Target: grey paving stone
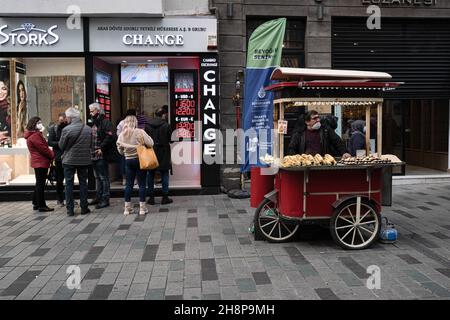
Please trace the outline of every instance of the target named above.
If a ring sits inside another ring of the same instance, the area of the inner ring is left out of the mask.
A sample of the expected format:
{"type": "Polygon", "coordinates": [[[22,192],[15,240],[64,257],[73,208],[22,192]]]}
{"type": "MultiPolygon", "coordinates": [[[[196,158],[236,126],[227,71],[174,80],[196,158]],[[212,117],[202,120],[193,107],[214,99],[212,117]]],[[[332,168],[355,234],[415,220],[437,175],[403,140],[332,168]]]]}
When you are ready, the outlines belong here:
{"type": "Polygon", "coordinates": [[[160,289],[149,289],[146,294],[145,297],[145,299],[150,300],[164,300],[165,287],[160,289]]]}
{"type": "Polygon", "coordinates": [[[256,285],[262,285],[271,284],[271,281],[269,277],[266,272],[253,272],[252,274],[256,285]]]}
{"type": "Polygon", "coordinates": [[[398,254],[400,255],[396,255],[400,258],[405,261],[409,264],[421,264],[421,262],[408,254],[398,254]]]}
{"type": "Polygon", "coordinates": [[[219,293],[215,293],[217,294],[203,294],[202,296],[202,300],[221,300],[221,294],[219,293]]]}
{"type": "Polygon", "coordinates": [[[191,218],[187,218],[187,228],[196,227],[198,226],[198,222],[196,217],[189,217],[191,218]]]}
{"type": "Polygon", "coordinates": [[[240,279],[236,279],[236,285],[238,286],[240,293],[257,292],[255,282],[250,278],[242,278],[240,279]]]}
{"type": "Polygon", "coordinates": [[[437,238],[438,238],[442,240],[446,240],[450,239],[450,237],[449,236],[444,234],[440,232],[434,232],[430,233],[430,234],[437,238]]]}
{"type": "Polygon", "coordinates": [[[183,299],[186,300],[200,300],[202,299],[201,288],[186,288],[185,286],[183,293],[183,299]]]}
{"type": "Polygon", "coordinates": [[[349,269],[357,276],[361,279],[365,279],[369,276],[368,275],[365,268],[364,268],[351,257],[340,257],[339,260],[349,269]]]}
{"type": "Polygon", "coordinates": [[[426,289],[431,291],[434,294],[439,297],[444,298],[450,298],[450,291],[436,283],[432,282],[422,282],[421,285],[422,286],[426,289]]]}
{"type": "Polygon", "coordinates": [[[31,235],[33,236],[29,236],[22,241],[24,242],[33,242],[37,240],[42,236],[40,235],[31,235]]]}
{"type": "Polygon", "coordinates": [[[202,235],[200,236],[199,237],[199,241],[202,242],[211,242],[211,236],[209,235],[202,235]]]}
{"type": "Polygon", "coordinates": [[[444,275],[449,278],[450,278],[450,269],[446,268],[448,269],[442,268],[436,268],[436,270],[444,275]]]}
{"type": "Polygon", "coordinates": [[[201,276],[203,281],[216,280],[218,280],[218,277],[216,268],[216,264],[214,259],[201,259],[201,276]]]}
{"type": "Polygon", "coordinates": [[[99,223],[91,223],[87,225],[80,233],[81,234],[90,234],[98,227],[99,223]]]}
{"type": "Polygon", "coordinates": [[[185,251],[185,243],[174,243],[172,249],[172,251],[185,251]]]}
{"type": "Polygon", "coordinates": [[[36,250],[29,256],[34,257],[39,257],[43,256],[48,252],[50,251],[50,248],[40,248],[36,250]]]}
{"type": "Polygon", "coordinates": [[[91,268],[86,274],[83,279],[89,280],[94,279],[100,279],[102,275],[103,274],[105,269],[103,268],[91,268]]]}
{"type": "Polygon", "coordinates": [[[433,242],[423,237],[416,233],[412,233],[409,237],[410,238],[414,241],[419,243],[423,245],[428,248],[435,249],[435,248],[439,248],[439,246],[433,242]]]}
{"type": "Polygon", "coordinates": [[[183,299],[183,295],[166,295],[165,298],[165,300],[181,300],[183,299]]]}
{"type": "Polygon", "coordinates": [[[160,245],[147,245],[145,248],[144,253],[142,257],[141,261],[155,261],[159,246],[160,245]]]}
{"type": "Polygon", "coordinates": [[[339,300],[339,299],[333,291],[329,288],[317,288],[315,290],[318,296],[323,300],[339,300]]]}
{"type": "Polygon", "coordinates": [[[338,273],[339,277],[346,283],[346,285],[350,287],[361,286],[363,285],[363,282],[357,277],[352,273],[338,273]]]}

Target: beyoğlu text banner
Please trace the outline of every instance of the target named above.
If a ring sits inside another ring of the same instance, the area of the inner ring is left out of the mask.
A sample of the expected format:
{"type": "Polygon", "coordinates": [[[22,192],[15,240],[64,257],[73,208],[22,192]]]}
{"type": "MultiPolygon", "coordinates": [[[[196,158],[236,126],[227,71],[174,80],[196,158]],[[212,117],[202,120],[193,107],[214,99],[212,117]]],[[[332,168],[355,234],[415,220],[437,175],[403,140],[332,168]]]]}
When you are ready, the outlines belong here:
{"type": "Polygon", "coordinates": [[[272,154],[272,146],[271,129],[273,129],[273,92],[265,92],[264,88],[271,83],[270,76],[275,67],[280,65],[283,42],[286,22],[285,18],[278,19],[269,21],[259,26],[252,34],[249,40],[247,54],[247,62],[245,74],[243,129],[247,133],[249,129],[254,129],[254,134],[245,134],[243,146],[245,149],[243,153],[245,162],[241,167],[242,172],[249,171],[251,166],[265,166],[260,163],[259,157],[263,156],[267,153],[272,154]],[[264,139],[260,139],[260,133],[263,128],[267,133],[264,139]]]}

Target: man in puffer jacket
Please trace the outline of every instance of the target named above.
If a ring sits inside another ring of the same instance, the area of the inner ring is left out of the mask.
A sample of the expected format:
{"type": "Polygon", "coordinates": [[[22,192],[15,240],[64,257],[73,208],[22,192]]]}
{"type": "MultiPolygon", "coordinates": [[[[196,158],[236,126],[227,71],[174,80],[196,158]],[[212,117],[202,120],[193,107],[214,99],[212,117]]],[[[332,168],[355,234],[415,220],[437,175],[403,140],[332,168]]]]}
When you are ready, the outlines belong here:
{"type": "Polygon", "coordinates": [[[74,216],[74,202],[73,193],[74,175],[76,171],[79,180],[80,192],[80,198],[81,214],[86,214],[90,212],[88,205],[88,186],[87,184],[89,167],[92,165],[91,156],[91,147],[92,141],[91,128],[83,123],[80,117],[80,111],[72,106],[65,111],[66,117],[69,124],[62,130],[61,137],[58,145],[62,152],[62,162],[64,170],[64,175],[66,183],[65,195],[67,212],[68,216],[74,216]]]}

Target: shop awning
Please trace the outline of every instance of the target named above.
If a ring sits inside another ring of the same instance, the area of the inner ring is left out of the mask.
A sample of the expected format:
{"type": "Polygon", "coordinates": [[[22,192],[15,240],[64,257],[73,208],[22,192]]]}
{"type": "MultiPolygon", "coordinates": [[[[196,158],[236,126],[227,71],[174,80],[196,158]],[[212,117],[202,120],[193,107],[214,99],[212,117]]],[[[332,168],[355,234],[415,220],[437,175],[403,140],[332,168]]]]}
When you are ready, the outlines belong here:
{"type": "Polygon", "coordinates": [[[321,69],[303,68],[290,68],[278,67],[272,73],[271,80],[290,81],[321,80],[360,80],[358,81],[367,80],[388,80],[393,78],[389,73],[380,72],[365,71],[345,70],[321,69]]]}

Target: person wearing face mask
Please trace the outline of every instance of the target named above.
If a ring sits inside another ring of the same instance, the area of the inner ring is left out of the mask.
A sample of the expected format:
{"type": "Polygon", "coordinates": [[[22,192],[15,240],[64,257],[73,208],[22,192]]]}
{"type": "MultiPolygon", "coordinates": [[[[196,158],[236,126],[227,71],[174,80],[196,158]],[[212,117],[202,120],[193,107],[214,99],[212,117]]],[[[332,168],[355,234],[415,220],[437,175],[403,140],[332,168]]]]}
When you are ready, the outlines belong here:
{"type": "Polygon", "coordinates": [[[32,201],[33,205],[33,210],[37,210],[40,212],[45,212],[52,211],[55,209],[47,207],[44,195],[45,193],[45,185],[51,161],[54,159],[54,153],[48,146],[47,142],[44,138],[42,132],[45,128],[42,123],[41,119],[38,117],[33,117],[28,122],[25,132],[25,137],[30,154],[31,167],[33,167],[35,172],[36,183],[32,201]]]}
{"type": "Polygon", "coordinates": [[[96,209],[104,208],[109,206],[110,194],[110,188],[109,167],[108,162],[111,162],[115,160],[113,152],[115,148],[116,136],[111,121],[105,118],[105,114],[99,103],[93,103],[89,105],[90,114],[93,120],[92,133],[92,152],[91,156],[93,164],[93,168],[96,182],[96,197],[88,205],[96,205],[96,209]]]}
{"type": "Polygon", "coordinates": [[[327,154],[344,158],[350,157],[350,154],[347,153],[345,145],[341,138],[330,128],[321,124],[321,120],[316,110],[310,110],[304,115],[304,120],[300,119],[300,125],[295,131],[288,147],[288,155],[303,154],[310,154],[312,155],[319,154],[323,156],[327,154]]]}
{"type": "Polygon", "coordinates": [[[64,180],[64,171],[61,158],[62,152],[58,145],[61,135],[62,130],[67,124],[67,119],[65,113],[59,113],[57,122],[52,126],[50,126],[49,131],[48,144],[52,147],[55,154],[56,178],[57,203],[59,205],[64,208],[64,197],[65,199],[63,182],[64,180]]]}

